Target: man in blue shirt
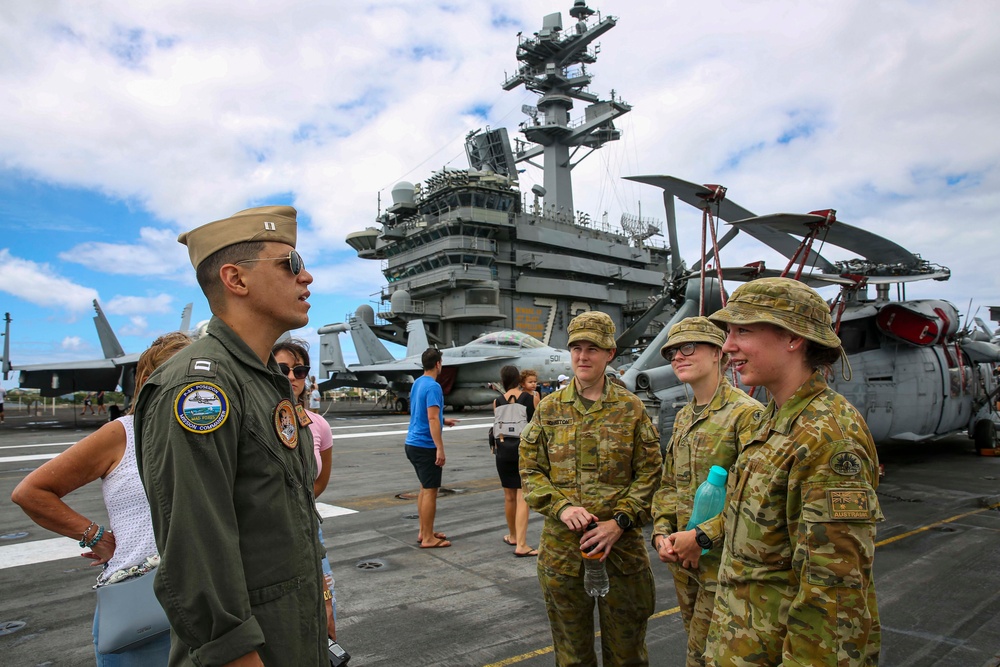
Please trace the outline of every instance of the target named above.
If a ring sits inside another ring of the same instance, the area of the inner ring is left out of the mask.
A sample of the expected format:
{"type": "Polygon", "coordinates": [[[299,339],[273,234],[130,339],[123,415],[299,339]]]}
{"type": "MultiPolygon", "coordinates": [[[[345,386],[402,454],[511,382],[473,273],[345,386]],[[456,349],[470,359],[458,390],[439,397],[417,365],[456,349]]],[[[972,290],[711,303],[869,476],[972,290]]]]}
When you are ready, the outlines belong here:
{"type": "Polygon", "coordinates": [[[429,348],[421,355],[423,374],[413,383],[410,394],[410,420],[405,446],[407,458],[412,463],[421,486],[417,501],[419,521],[418,541],[422,548],[440,548],[452,546],[443,533],[434,532],[433,527],[436,511],[436,501],[441,482],[445,456],[442,434],[442,425],[454,426],[458,420],[443,417],[443,390],[437,379],[442,369],[441,352],[434,348],[429,348]]]}

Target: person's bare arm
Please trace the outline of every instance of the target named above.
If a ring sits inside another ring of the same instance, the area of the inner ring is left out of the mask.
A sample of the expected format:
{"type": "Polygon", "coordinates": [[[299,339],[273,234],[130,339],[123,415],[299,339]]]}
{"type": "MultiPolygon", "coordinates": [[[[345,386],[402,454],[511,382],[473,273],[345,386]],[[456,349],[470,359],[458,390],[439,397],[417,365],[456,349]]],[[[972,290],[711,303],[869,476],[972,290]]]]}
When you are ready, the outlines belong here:
{"type": "MultiPolygon", "coordinates": [[[[67,505],[62,498],[71,492],[105,476],[116,468],[125,452],[126,438],[124,426],[119,422],[113,420],[30,473],[14,490],[10,498],[39,526],[79,541],[92,521],[67,505]]],[[[114,535],[107,529],[92,551],[80,555],[94,560],[94,565],[102,565],[110,560],[115,548],[114,535]]],[[[90,530],[89,537],[96,537],[96,527],[90,530]]]]}

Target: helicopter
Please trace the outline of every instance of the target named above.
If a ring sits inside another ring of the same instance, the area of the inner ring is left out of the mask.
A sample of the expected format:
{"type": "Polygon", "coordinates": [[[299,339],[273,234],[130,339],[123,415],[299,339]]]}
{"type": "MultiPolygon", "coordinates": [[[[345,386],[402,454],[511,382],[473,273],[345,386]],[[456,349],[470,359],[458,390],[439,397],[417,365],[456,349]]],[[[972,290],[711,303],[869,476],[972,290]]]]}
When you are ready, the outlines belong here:
{"type": "MultiPolygon", "coordinates": [[[[662,443],[669,442],[674,416],[688,400],[686,390],[660,352],[672,325],[687,317],[711,314],[725,305],[725,280],[747,281],[767,276],[792,277],[813,287],[838,286],[838,294],[828,301],[835,329],[841,339],[848,364],[828,380],[831,387],[849,400],[864,417],[876,443],[930,441],[965,430],[981,455],[1000,455],[997,445],[1000,345],[993,331],[978,317],[975,328],[960,328],[960,314],[954,305],[942,299],[906,299],[906,284],[920,280],[948,280],[951,270],[929,262],[888,239],[837,220],[833,208],[806,213],[757,216],[727,198],[724,185],[700,185],[669,176],[630,176],[627,179],[662,188],[671,250],[671,270],[663,297],[618,338],[619,351],[635,346],[638,332],[651,320],[674,308],[668,323],[626,370],[621,379],[633,392],[659,403],[658,419],[662,443]],[[719,251],[742,231],[788,259],[783,270],[768,269],[762,261],[727,269],[719,261],[719,251]],[[702,210],[702,256],[688,268],[677,250],[675,199],[702,210]],[[830,262],[818,249],[830,245],[855,253],[857,258],[830,262]],[[718,220],[728,222],[730,227],[720,239],[718,220]],[[869,298],[868,287],[874,287],[875,298],[869,298]],[[889,297],[895,287],[896,299],[889,297]]],[[[764,403],[763,388],[744,387],[764,403]]]]}

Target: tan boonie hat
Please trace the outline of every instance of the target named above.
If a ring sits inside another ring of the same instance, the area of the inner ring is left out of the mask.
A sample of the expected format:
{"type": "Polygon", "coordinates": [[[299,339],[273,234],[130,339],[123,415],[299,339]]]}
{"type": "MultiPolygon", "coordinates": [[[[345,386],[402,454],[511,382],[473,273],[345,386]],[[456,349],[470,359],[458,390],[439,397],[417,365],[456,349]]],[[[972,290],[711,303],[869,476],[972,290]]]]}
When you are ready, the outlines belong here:
{"type": "Polygon", "coordinates": [[[671,327],[667,341],[661,348],[660,353],[665,359],[667,350],[691,342],[708,343],[721,349],[726,339],[726,333],[718,326],[705,317],[698,316],[685,318],[671,327]]]}
{"type": "Polygon", "coordinates": [[[833,330],[829,305],[817,292],[802,282],[787,278],[762,278],[742,285],[733,292],[725,308],[709,316],[710,320],[717,323],[736,324],[770,323],[828,348],[838,348],[842,343],[833,330]]]}
{"type": "Polygon", "coordinates": [[[597,311],[589,311],[580,314],[573,318],[567,329],[569,336],[567,345],[582,340],[590,341],[599,347],[608,350],[616,348],[615,337],[615,326],[610,316],[605,313],[597,311]]]}
{"type": "Polygon", "coordinates": [[[196,268],[208,257],[217,251],[228,246],[243,242],[255,241],[284,243],[294,247],[296,243],[296,210],[289,206],[264,206],[241,211],[228,218],[208,223],[193,230],[180,234],[177,241],[187,246],[192,265],[196,268]]]}

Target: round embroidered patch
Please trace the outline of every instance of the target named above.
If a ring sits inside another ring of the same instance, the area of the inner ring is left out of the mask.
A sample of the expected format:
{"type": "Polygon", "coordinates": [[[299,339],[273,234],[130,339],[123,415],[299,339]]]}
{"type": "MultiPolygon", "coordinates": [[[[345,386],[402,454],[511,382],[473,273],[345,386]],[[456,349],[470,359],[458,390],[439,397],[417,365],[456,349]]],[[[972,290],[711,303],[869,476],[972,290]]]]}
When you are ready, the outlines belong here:
{"type": "Polygon", "coordinates": [[[183,388],[175,399],[175,416],[184,429],[197,433],[209,433],[221,427],[226,420],[229,412],[228,399],[222,389],[214,384],[205,382],[191,383],[183,388]]]}
{"type": "Polygon", "coordinates": [[[843,451],[845,452],[839,452],[832,457],[830,465],[833,471],[841,475],[850,476],[854,476],[861,472],[862,468],[862,463],[860,457],[851,452],[843,451]]]}
{"type": "Polygon", "coordinates": [[[273,419],[275,430],[283,445],[289,449],[295,449],[298,444],[298,426],[296,420],[295,410],[290,400],[284,399],[277,404],[274,412],[273,419]]]}

